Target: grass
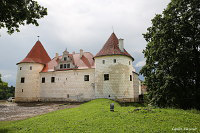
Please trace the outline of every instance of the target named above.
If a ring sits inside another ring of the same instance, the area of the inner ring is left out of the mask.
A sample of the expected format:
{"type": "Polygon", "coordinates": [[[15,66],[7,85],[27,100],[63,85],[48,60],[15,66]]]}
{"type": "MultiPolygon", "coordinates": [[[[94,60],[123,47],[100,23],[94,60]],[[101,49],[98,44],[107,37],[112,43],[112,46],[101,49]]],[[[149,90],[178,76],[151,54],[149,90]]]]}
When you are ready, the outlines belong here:
{"type": "Polygon", "coordinates": [[[19,121],[14,121],[0,122],[0,132],[29,132],[38,133],[49,132],[47,133],[56,132],[100,132],[98,133],[111,132],[115,133],[124,132],[159,132],[175,132],[176,128],[180,132],[188,132],[189,129],[191,133],[192,132],[200,132],[200,112],[195,110],[166,109],[160,109],[158,108],[152,109],[145,107],[133,107],[132,105],[124,107],[115,102],[111,100],[105,99],[97,99],[83,104],[76,108],[67,109],[55,111],[50,113],[19,121]],[[115,111],[110,113],[109,108],[110,103],[115,103],[115,111]],[[139,109],[136,111],[135,109],[139,109]]]}

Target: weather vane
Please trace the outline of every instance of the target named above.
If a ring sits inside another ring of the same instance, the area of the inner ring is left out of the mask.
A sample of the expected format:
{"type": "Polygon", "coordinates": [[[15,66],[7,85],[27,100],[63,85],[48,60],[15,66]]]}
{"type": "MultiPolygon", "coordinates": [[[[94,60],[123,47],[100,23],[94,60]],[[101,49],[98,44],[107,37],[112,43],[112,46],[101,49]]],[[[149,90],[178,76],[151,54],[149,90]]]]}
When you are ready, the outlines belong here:
{"type": "Polygon", "coordinates": [[[36,36],[38,37],[38,41],[39,41],[39,37],[41,36],[36,36]]]}

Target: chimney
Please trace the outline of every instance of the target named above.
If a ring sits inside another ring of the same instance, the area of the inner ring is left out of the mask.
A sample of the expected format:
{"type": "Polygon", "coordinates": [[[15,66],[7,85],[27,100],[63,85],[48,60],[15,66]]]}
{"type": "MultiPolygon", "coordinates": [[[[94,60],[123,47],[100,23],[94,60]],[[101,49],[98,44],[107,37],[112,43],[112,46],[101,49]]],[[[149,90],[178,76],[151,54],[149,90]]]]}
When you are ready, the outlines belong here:
{"type": "Polygon", "coordinates": [[[123,41],[125,40],[120,38],[119,41],[119,45],[118,43],[120,51],[123,52],[124,52],[124,42],[123,41]]]}
{"type": "Polygon", "coordinates": [[[57,59],[59,55],[58,54],[57,52],[55,55],[56,60],[57,59]]]}
{"type": "Polygon", "coordinates": [[[80,50],[80,58],[82,58],[83,54],[83,50],[81,48],[80,50]]]}

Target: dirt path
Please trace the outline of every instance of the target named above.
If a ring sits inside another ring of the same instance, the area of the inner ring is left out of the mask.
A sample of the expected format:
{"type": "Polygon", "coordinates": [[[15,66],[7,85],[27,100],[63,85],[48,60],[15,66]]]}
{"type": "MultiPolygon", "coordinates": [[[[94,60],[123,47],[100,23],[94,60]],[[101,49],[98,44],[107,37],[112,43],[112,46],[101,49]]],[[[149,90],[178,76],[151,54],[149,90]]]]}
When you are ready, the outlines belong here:
{"type": "Polygon", "coordinates": [[[32,117],[38,115],[43,114],[57,110],[68,108],[72,108],[77,107],[81,104],[77,103],[42,103],[13,103],[5,101],[0,101],[0,121],[8,121],[21,120],[23,119],[32,117]]]}

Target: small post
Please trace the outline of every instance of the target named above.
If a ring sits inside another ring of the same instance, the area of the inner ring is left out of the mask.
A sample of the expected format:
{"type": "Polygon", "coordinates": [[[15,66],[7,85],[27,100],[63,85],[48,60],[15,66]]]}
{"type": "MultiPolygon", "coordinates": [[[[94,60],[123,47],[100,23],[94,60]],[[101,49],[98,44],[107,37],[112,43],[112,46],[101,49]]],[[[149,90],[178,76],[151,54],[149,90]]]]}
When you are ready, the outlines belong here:
{"type": "Polygon", "coordinates": [[[110,111],[114,112],[114,103],[111,103],[110,106],[110,111]]]}

